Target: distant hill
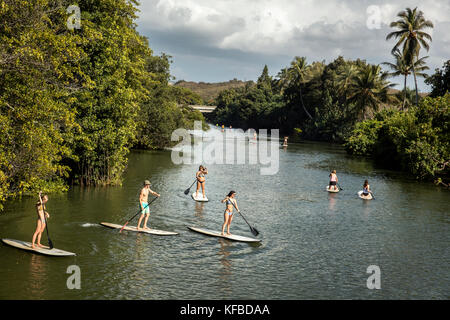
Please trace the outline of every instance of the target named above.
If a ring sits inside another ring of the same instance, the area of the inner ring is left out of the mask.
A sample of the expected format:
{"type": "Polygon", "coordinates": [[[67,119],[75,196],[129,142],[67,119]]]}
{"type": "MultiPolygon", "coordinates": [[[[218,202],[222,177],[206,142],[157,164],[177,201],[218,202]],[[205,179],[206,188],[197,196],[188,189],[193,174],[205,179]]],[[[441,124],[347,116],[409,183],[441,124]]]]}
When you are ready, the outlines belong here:
{"type": "MultiPolygon", "coordinates": [[[[403,91],[403,89],[397,89],[389,88],[388,90],[388,94],[395,94],[401,91],[403,91]]],[[[419,96],[421,97],[425,97],[429,95],[429,92],[420,92],[419,90],[419,96]]]]}
{"type": "Polygon", "coordinates": [[[247,82],[234,79],[227,82],[210,83],[200,82],[185,81],[183,80],[179,81],[174,84],[176,86],[183,87],[191,90],[199,95],[203,99],[206,104],[213,104],[215,99],[221,91],[228,89],[235,88],[244,87],[248,83],[253,83],[253,81],[247,81],[247,82]]]}

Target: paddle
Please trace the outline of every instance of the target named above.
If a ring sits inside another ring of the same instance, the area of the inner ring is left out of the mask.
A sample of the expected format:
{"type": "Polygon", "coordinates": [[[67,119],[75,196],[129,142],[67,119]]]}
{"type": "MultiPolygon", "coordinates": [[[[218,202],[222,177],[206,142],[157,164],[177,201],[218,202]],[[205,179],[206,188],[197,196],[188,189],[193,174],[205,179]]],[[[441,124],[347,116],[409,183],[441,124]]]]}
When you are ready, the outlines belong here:
{"type": "Polygon", "coordinates": [[[233,202],[232,203],[234,207],[238,212],[244,220],[248,225],[250,228],[251,233],[255,236],[257,236],[259,233],[259,231],[250,225],[244,216],[236,207],[233,202]]]}
{"type": "Polygon", "coordinates": [[[146,205],[143,209],[138,211],[132,218],[128,220],[120,230],[119,233],[123,232],[122,231],[130,221],[132,221],[138,214],[142,213],[142,211],[148,207],[151,203],[155,201],[158,197],[155,197],[151,202],[146,205]]]}
{"type": "Polygon", "coordinates": [[[341,184],[337,183],[338,187],[342,190],[345,190],[339,185],[341,184]]]}
{"type": "Polygon", "coordinates": [[[375,200],[375,198],[371,190],[370,193],[371,194],[373,199],[375,200]]]}
{"type": "Polygon", "coordinates": [[[192,187],[195,183],[197,180],[197,178],[191,185],[189,188],[184,191],[184,194],[187,195],[192,187]]]}
{"type": "Polygon", "coordinates": [[[48,241],[48,243],[50,250],[54,248],[53,244],[49,236],[48,225],[46,217],[45,206],[42,201],[41,195],[42,193],[42,191],[39,192],[39,197],[43,212],[44,212],[44,218],[46,226],[46,230],[48,241]]]}

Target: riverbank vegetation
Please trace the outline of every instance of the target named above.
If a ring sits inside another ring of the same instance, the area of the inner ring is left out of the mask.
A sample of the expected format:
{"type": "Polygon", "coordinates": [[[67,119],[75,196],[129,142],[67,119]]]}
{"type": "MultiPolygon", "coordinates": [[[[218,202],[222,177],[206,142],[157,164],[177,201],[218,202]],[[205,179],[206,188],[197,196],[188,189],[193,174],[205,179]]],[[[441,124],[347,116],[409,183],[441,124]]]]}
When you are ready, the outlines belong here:
{"type": "Polygon", "coordinates": [[[81,28],[68,28],[71,13],[65,12],[72,3],[68,1],[21,1],[3,0],[0,9],[0,202],[6,199],[41,190],[48,192],[65,191],[71,183],[86,185],[105,185],[120,184],[130,149],[136,147],[149,149],[162,148],[171,144],[170,133],[178,127],[192,127],[194,120],[205,121],[200,113],[186,106],[202,100],[190,90],[169,86],[170,72],[170,57],[166,55],[154,56],[147,39],[136,32],[137,2],[121,0],[80,1],[81,28]]]}
{"type": "Polygon", "coordinates": [[[345,146],[349,154],[366,155],[372,156],[378,163],[391,168],[409,172],[419,179],[433,179],[437,183],[448,184],[450,170],[450,92],[444,96],[435,98],[428,97],[422,100],[417,107],[413,106],[406,111],[392,110],[385,110],[376,114],[373,119],[357,123],[345,146]]]}
{"type": "Polygon", "coordinates": [[[390,24],[394,30],[386,36],[386,41],[395,40],[391,53],[394,60],[376,66],[360,59],[350,60],[340,57],[327,64],[323,61],[309,63],[305,57],[295,57],[289,66],[280,70],[275,77],[271,77],[266,65],[256,84],[222,91],[216,100],[217,108],[209,117],[215,123],[229,125],[233,127],[279,129],[283,135],[300,136],[304,139],[343,143],[349,153],[373,157],[377,161],[390,168],[408,171],[420,179],[431,179],[439,183],[448,183],[449,177],[448,111],[449,103],[448,95],[444,96],[449,89],[450,61],[445,64],[443,69],[430,76],[426,74],[428,56],[422,56],[421,52],[429,49],[432,38],[426,31],[434,26],[420,10],[407,8],[396,15],[398,19],[390,24]],[[423,94],[418,94],[417,77],[426,77],[426,83],[432,86],[430,97],[425,99],[423,94]],[[393,90],[394,84],[389,80],[393,77],[402,77],[403,89],[393,90]],[[411,76],[414,80],[414,89],[407,88],[407,79],[411,76]]]}

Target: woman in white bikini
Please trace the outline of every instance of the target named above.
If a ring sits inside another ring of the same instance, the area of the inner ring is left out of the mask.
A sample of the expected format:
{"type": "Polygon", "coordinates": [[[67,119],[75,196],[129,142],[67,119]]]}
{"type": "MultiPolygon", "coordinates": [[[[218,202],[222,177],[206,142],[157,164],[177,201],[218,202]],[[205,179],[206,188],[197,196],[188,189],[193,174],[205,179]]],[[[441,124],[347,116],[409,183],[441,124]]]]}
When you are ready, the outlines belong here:
{"type": "Polygon", "coordinates": [[[197,188],[195,196],[196,199],[198,197],[198,193],[201,186],[202,190],[203,198],[205,198],[205,175],[208,174],[207,168],[203,167],[205,166],[200,165],[199,169],[196,174],[197,184],[197,188]]]}
{"type": "Polygon", "coordinates": [[[235,198],[236,192],[234,191],[230,191],[226,198],[221,201],[222,203],[226,202],[226,209],[224,213],[224,222],[222,228],[222,233],[220,234],[224,235],[225,228],[227,225],[227,235],[231,235],[230,230],[230,225],[232,221],[233,217],[233,208],[234,206],[239,213],[237,202],[235,198]]]}

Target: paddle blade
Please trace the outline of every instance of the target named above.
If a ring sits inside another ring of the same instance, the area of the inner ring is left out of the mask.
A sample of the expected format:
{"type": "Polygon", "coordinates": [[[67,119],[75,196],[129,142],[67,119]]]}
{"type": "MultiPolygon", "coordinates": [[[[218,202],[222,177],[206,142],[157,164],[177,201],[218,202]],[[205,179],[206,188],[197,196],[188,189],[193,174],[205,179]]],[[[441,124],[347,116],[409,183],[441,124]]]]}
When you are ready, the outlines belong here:
{"type": "Polygon", "coordinates": [[[120,230],[119,233],[121,233],[124,228],[125,228],[129,221],[128,220],[120,230]]]}
{"type": "Polygon", "coordinates": [[[254,236],[258,236],[259,232],[258,230],[253,227],[250,227],[250,229],[252,233],[254,236]]]}
{"type": "Polygon", "coordinates": [[[186,195],[189,193],[190,189],[190,187],[188,190],[187,188],[184,192],[185,196],[186,195]]]}
{"type": "Polygon", "coordinates": [[[53,243],[50,238],[49,240],[48,238],[48,243],[50,250],[54,248],[53,243]]]}

